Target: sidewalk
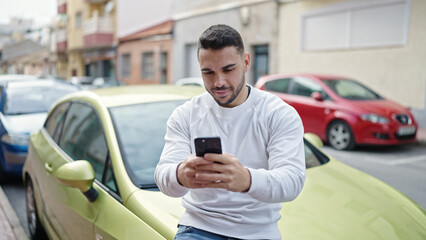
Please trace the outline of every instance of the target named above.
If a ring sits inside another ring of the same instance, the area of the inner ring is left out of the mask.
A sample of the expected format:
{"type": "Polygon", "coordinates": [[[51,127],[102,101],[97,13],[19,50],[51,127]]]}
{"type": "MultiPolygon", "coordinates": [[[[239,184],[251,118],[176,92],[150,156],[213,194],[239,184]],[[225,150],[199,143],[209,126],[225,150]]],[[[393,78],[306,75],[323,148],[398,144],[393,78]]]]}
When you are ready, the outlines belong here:
{"type": "Polygon", "coordinates": [[[16,214],[3,190],[0,185],[0,240],[27,240],[29,239],[20,222],[16,214]]]}
{"type": "MultiPolygon", "coordinates": [[[[10,204],[8,199],[0,185],[0,240],[27,240],[29,239],[20,222],[14,210],[10,204]]],[[[426,146],[426,128],[422,129],[418,129],[417,138],[419,144],[426,146]]]]}

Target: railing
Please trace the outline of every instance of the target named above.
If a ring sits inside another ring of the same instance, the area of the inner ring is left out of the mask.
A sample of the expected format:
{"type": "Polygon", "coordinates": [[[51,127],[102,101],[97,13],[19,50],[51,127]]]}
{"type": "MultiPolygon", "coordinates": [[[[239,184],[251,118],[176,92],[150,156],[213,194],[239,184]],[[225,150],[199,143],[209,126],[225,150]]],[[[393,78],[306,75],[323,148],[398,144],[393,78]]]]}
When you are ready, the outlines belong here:
{"type": "Polygon", "coordinates": [[[97,33],[109,33],[113,34],[113,22],[111,18],[105,17],[94,17],[85,21],[83,27],[83,31],[84,35],[92,34],[97,33]]]}
{"type": "Polygon", "coordinates": [[[57,43],[68,41],[67,40],[67,33],[66,29],[58,29],[57,31],[56,29],[56,33],[57,43]]]}
{"type": "Polygon", "coordinates": [[[66,14],[67,2],[67,0],[57,0],[57,12],[60,14],[66,14]]]}
{"type": "Polygon", "coordinates": [[[85,0],[86,3],[95,3],[95,4],[99,3],[103,3],[109,1],[107,0],[85,0]]]}
{"type": "Polygon", "coordinates": [[[67,33],[66,29],[58,29],[60,30],[56,30],[56,48],[57,52],[65,52],[67,49],[67,33]]]}

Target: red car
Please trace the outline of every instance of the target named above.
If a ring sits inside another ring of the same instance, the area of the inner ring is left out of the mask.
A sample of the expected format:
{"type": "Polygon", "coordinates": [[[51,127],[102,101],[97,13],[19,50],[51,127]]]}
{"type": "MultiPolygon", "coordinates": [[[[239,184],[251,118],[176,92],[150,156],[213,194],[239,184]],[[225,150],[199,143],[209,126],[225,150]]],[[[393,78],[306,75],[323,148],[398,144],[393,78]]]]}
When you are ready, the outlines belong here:
{"type": "Polygon", "coordinates": [[[260,77],[255,87],[272,93],[278,96],[296,109],[302,118],[305,131],[317,134],[323,141],[328,142],[334,149],[345,150],[352,149],[357,145],[365,144],[388,145],[406,144],[416,141],[417,124],[409,109],[397,103],[386,99],[360,83],[356,81],[342,77],[311,74],[305,74],[291,75],[277,74],[260,77]]]}

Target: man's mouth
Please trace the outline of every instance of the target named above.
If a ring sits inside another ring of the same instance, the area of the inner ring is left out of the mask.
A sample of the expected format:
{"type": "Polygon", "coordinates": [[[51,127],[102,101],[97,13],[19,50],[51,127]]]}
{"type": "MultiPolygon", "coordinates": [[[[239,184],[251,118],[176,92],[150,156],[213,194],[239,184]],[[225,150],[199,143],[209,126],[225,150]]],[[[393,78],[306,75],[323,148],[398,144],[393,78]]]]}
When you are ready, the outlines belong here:
{"type": "Polygon", "coordinates": [[[230,90],[230,88],[222,88],[218,89],[213,89],[213,92],[219,97],[223,97],[227,96],[230,90]]]}

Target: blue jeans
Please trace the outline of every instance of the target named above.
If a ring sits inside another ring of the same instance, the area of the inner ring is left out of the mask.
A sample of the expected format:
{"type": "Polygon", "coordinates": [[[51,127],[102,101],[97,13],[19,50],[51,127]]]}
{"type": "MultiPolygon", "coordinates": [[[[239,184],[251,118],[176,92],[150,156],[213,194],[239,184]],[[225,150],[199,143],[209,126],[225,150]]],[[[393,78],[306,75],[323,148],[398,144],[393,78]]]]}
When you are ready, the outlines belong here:
{"type": "Polygon", "coordinates": [[[178,230],[176,235],[174,239],[177,240],[239,240],[236,238],[228,237],[209,232],[199,229],[190,226],[178,225],[178,230]]]}

